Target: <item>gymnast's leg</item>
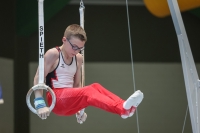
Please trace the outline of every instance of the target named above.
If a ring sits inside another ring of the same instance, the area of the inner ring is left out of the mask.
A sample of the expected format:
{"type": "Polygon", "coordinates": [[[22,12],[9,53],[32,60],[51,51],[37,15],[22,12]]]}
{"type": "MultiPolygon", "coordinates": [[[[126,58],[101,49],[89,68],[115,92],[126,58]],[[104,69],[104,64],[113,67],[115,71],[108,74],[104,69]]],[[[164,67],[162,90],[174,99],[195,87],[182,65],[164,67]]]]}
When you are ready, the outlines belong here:
{"type": "MultiPolygon", "coordinates": [[[[94,84],[80,88],[72,88],[58,89],[54,89],[57,101],[55,106],[53,112],[59,115],[72,115],[76,113],[83,108],[85,108],[88,106],[93,106],[109,112],[117,114],[122,116],[126,114],[127,117],[123,117],[121,118],[126,118],[128,117],[130,112],[132,111],[134,114],[135,109],[140,102],[142,101],[143,97],[143,93],[139,92],[136,92],[132,95],[125,101],[120,98],[107,90],[99,84],[98,83],[94,83],[94,84]]],[[[51,95],[47,94],[48,103],[51,103],[51,95]]]]}
{"type": "MultiPolygon", "coordinates": [[[[98,94],[97,99],[95,95],[92,96],[92,100],[93,99],[90,104],[93,106],[98,107],[109,112],[118,114],[122,116],[122,118],[127,118],[128,115],[129,117],[133,115],[137,106],[139,105],[143,98],[143,93],[141,91],[137,91],[133,94],[125,101],[123,100],[119,97],[113,93],[109,91],[102,86],[98,83],[93,83],[95,84],[90,85],[93,89],[97,90],[100,94],[103,94],[102,98],[100,98],[104,100],[101,100],[102,106],[98,103],[99,99],[98,98],[100,95],[97,93],[96,92],[97,96],[98,94]],[[93,102],[96,101],[98,102],[93,102]]],[[[91,96],[90,97],[91,99],[91,96]]]]}

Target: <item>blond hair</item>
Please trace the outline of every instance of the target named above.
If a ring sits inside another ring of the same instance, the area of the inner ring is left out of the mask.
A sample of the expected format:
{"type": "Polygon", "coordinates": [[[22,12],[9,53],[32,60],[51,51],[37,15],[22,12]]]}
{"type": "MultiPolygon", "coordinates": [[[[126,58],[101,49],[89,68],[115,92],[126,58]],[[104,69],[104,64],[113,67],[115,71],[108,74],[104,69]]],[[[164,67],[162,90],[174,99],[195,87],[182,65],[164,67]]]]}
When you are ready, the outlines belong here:
{"type": "Polygon", "coordinates": [[[64,37],[69,38],[67,39],[71,39],[71,37],[76,37],[82,41],[85,41],[86,43],[87,39],[86,32],[85,31],[81,26],[76,24],[71,24],[73,25],[69,25],[66,29],[64,33],[64,37]]]}

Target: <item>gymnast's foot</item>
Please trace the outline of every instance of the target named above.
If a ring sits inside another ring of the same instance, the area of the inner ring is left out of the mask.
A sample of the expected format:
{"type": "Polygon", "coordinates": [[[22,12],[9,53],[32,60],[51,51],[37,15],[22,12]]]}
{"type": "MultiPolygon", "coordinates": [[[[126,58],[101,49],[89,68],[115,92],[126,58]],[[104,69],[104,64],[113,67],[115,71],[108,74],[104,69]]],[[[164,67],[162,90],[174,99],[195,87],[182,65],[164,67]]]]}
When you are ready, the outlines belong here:
{"type": "Polygon", "coordinates": [[[130,96],[123,104],[123,108],[127,110],[128,110],[133,106],[134,107],[138,107],[138,106],[141,102],[142,101],[144,96],[142,92],[139,90],[138,90],[130,96]]]}
{"type": "Polygon", "coordinates": [[[136,109],[137,108],[132,106],[131,109],[125,111],[121,116],[124,120],[125,119],[129,117],[133,116],[134,113],[136,109]]]}
{"type": "Polygon", "coordinates": [[[129,112],[123,115],[120,116],[125,119],[125,118],[130,117],[134,114],[135,111],[138,106],[142,101],[144,97],[143,93],[139,90],[138,90],[130,96],[123,104],[123,108],[129,112]]]}

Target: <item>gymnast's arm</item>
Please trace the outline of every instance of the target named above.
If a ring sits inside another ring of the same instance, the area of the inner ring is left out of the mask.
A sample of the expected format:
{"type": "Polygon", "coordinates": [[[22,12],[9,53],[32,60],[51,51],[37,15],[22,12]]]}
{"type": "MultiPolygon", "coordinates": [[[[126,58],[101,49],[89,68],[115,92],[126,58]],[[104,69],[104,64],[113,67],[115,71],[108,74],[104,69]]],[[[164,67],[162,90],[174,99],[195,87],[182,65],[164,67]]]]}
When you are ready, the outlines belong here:
{"type": "MultiPolygon", "coordinates": [[[[44,77],[46,77],[48,73],[52,71],[53,67],[53,66],[58,58],[59,54],[57,50],[54,48],[49,50],[45,53],[44,58],[44,77]]],[[[43,119],[46,119],[47,115],[48,117],[50,112],[48,107],[41,107],[43,108],[38,108],[37,111],[38,112],[38,116],[43,119]]],[[[35,99],[40,99],[42,98],[43,100],[43,90],[36,90],[34,91],[35,95],[35,99]]],[[[37,85],[39,80],[39,70],[38,68],[35,76],[34,79],[34,85],[37,85]]],[[[45,102],[44,104],[46,105],[45,102]]]]}
{"type": "MultiPolygon", "coordinates": [[[[74,83],[73,87],[76,88],[82,87],[81,86],[81,69],[83,61],[83,57],[82,55],[78,53],[76,56],[77,62],[77,69],[76,73],[74,77],[74,83]]],[[[81,124],[87,119],[87,115],[84,111],[84,109],[81,110],[76,113],[77,122],[81,124]]]]}
{"type": "Polygon", "coordinates": [[[82,55],[78,53],[76,56],[77,62],[77,70],[74,76],[74,82],[73,87],[76,88],[80,88],[81,86],[81,69],[83,60],[83,56],[82,55]]]}

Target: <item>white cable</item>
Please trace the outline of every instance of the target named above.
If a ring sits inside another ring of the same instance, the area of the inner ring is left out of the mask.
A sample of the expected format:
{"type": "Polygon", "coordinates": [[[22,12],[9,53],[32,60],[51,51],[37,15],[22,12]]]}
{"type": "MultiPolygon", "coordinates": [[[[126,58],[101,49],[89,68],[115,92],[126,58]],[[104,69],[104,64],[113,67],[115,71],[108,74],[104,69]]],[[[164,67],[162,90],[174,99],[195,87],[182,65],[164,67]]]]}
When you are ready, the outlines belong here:
{"type": "MultiPolygon", "coordinates": [[[[136,91],[135,81],[134,70],[133,58],[132,45],[131,39],[130,24],[129,15],[128,4],[128,0],[126,0],[126,4],[127,14],[128,28],[129,36],[130,47],[131,59],[132,69],[132,73],[133,81],[134,91],[136,91]]],[[[138,111],[136,111],[136,115],[137,125],[138,133],[139,133],[139,122],[138,115],[138,111]]]]}

